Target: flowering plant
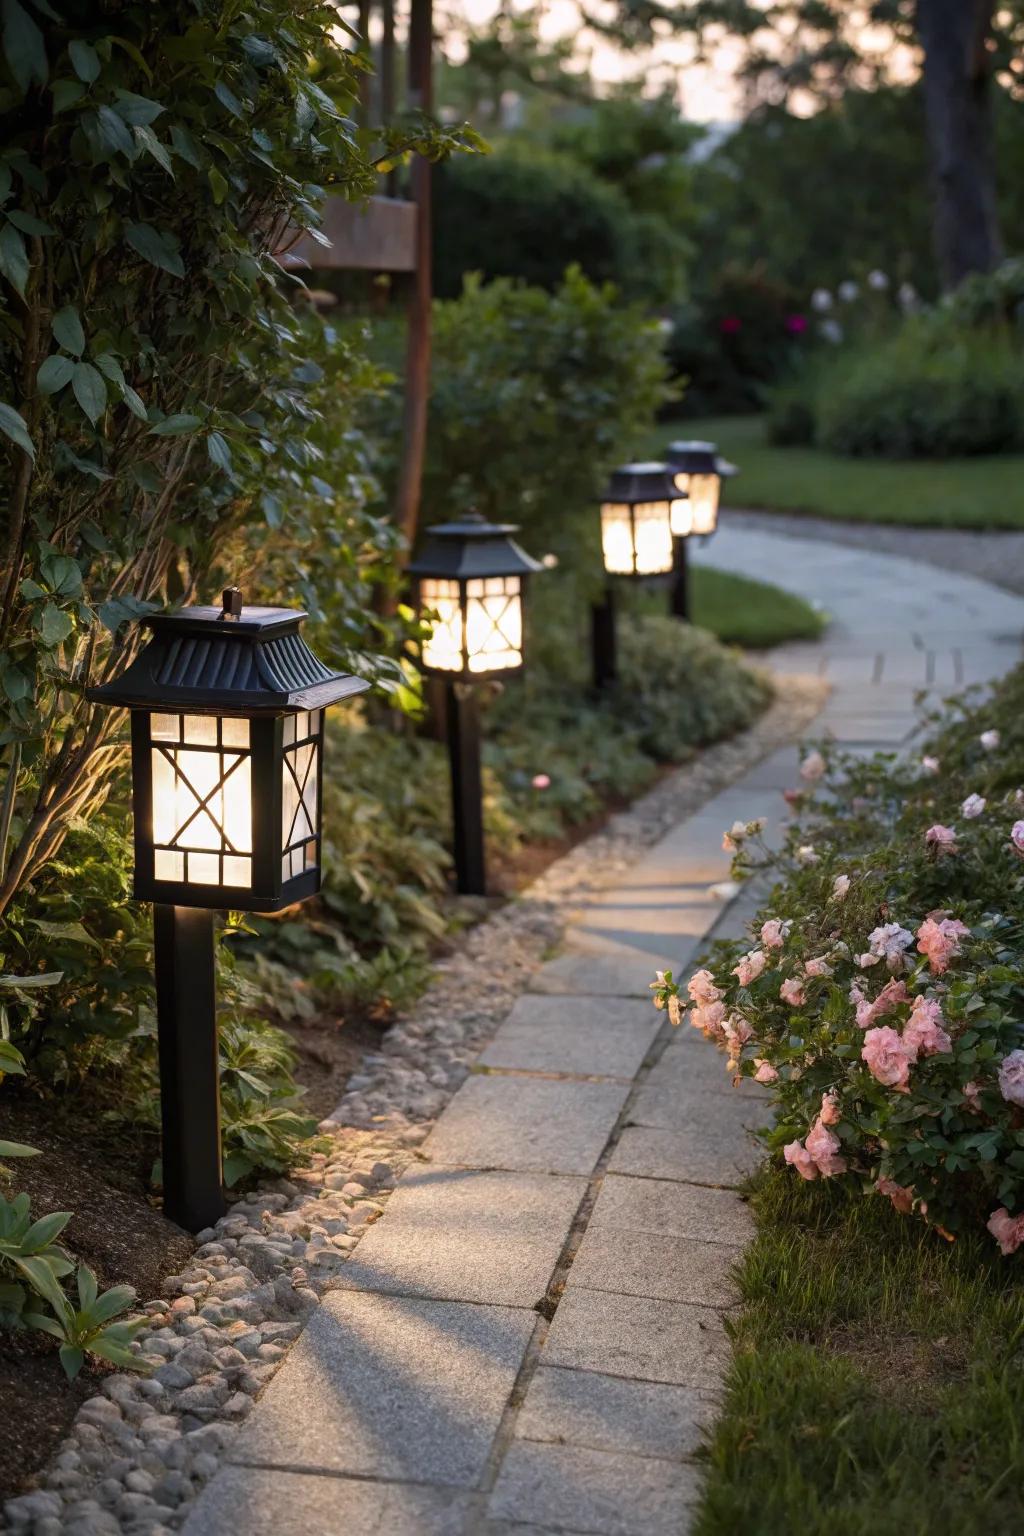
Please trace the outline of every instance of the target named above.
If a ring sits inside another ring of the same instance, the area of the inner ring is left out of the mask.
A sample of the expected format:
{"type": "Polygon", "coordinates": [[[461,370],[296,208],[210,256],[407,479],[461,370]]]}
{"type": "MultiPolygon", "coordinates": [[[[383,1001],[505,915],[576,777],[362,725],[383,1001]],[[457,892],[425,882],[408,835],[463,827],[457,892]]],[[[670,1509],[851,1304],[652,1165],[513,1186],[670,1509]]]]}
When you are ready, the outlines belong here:
{"type": "Polygon", "coordinates": [[[986,1225],[1004,1254],[1024,1246],[1024,792],[1017,783],[1024,743],[1024,670],[1011,676],[992,704],[948,718],[923,759],[908,763],[882,753],[868,761],[840,755],[827,745],[805,759],[802,785],[786,795],[798,812],[778,854],[767,850],[758,822],[736,823],[727,834],[737,878],[771,867],[780,878],[746,940],[715,945],[707,966],[683,984],[666,972],[652,984],[657,1005],[668,1008],[675,1023],[687,1019],[724,1050],[735,1081],[749,1076],[771,1089],[777,1113],[766,1141],[802,1179],[844,1178],[924,1219],[948,1239],[976,1224],[986,1225]]]}

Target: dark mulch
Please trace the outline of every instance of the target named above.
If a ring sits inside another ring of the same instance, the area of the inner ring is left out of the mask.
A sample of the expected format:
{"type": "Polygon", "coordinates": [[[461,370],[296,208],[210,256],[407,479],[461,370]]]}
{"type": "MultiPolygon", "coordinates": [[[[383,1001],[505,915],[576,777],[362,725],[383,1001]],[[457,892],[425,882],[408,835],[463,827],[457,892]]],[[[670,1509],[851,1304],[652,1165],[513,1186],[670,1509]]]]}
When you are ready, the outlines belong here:
{"type": "Polygon", "coordinates": [[[293,1076],[304,1090],[301,1108],[319,1120],[325,1118],[336,1108],[343,1096],[348,1078],[355,1070],[364,1054],[379,1048],[382,1032],[391,1018],[382,1018],[379,1022],[368,1018],[341,1019],[325,1013],[309,1020],[292,1023],[277,1021],[278,1025],[289,1037],[297,1053],[297,1061],[293,1076]]]}
{"type": "MultiPolygon", "coordinates": [[[[8,1162],[10,1178],[0,1189],[7,1198],[22,1190],[29,1193],[35,1217],[60,1209],[74,1213],[60,1240],[74,1257],[91,1265],[104,1287],[120,1282],[134,1285],[142,1302],[159,1294],[162,1279],[180,1269],[196,1246],[192,1237],[164,1218],[149,1189],[149,1175],[158,1148],[155,1136],[89,1120],[81,1098],[42,1102],[8,1081],[4,1084],[0,1126],[2,1137],[39,1147],[43,1156],[8,1162]]],[[[95,1393],[105,1371],[100,1365],[86,1365],[76,1383],[67,1383],[57,1356],[57,1343],[40,1334],[14,1333],[0,1330],[0,1498],[23,1490],[66,1433],[82,1400],[95,1393]]]]}

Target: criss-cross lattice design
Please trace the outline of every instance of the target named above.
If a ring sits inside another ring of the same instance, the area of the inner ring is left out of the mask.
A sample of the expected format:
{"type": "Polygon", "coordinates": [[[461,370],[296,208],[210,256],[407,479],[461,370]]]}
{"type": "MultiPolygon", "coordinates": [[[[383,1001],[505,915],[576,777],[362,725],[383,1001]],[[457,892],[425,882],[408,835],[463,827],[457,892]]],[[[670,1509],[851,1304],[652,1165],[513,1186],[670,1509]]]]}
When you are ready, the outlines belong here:
{"type": "Polygon", "coordinates": [[[318,792],[321,712],[316,711],[286,717],[284,723],[284,747],[282,774],[282,878],[286,881],[316,867],[319,862],[318,792]]]}
{"type": "Polygon", "coordinates": [[[518,575],[469,580],[466,585],[466,638],[469,670],[477,674],[518,668],[522,665],[522,617],[521,584],[518,575]]]}
{"type": "Polygon", "coordinates": [[[153,714],[150,719],[153,819],[154,879],[182,884],[219,885],[243,891],[252,887],[252,817],[249,721],[231,718],[153,714]]]}

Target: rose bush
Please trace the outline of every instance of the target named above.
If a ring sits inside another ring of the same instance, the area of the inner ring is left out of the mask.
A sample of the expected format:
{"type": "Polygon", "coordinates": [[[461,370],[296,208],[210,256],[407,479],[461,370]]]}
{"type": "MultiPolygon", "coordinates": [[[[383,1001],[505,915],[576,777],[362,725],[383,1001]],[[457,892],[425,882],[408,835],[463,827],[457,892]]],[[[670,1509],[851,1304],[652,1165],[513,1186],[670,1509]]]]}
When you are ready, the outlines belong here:
{"type": "Polygon", "coordinates": [[[884,754],[867,761],[839,754],[827,745],[805,759],[802,785],[786,794],[798,812],[778,854],[765,848],[761,822],[736,823],[724,834],[738,876],[771,866],[780,877],[747,942],[717,944],[708,965],[683,985],[666,972],[653,983],[656,1003],[722,1046],[735,1079],[751,1077],[770,1088],[777,1112],[766,1142],[805,1180],[840,1177],[890,1199],[897,1210],[922,1217],[948,1239],[976,1224],[985,1225],[1006,1255],[1024,1246],[1024,791],[1019,785],[1024,737],[1024,671],[1017,671],[984,706],[959,711],[943,721],[924,756],[905,762],[884,754]]]}

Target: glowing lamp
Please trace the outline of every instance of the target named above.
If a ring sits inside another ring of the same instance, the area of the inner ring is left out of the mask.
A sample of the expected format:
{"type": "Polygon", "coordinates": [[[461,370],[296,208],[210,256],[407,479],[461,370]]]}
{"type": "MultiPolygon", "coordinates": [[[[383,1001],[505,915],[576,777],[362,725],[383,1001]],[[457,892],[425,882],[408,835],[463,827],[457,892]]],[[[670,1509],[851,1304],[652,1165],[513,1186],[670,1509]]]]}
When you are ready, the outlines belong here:
{"type": "Polygon", "coordinates": [[[685,493],[678,490],[672,472],[659,463],[634,463],[615,470],[601,499],[601,531],[604,566],[607,573],[614,576],[650,577],[669,574],[673,567],[672,516],[684,517],[685,493]],[[677,514],[672,511],[675,501],[681,505],[677,514]]]}
{"type": "Polygon", "coordinates": [[[470,513],[457,520],[427,529],[423,550],[408,568],[417,581],[417,604],[421,613],[436,614],[431,632],[422,645],[421,662],[424,672],[451,680],[499,677],[519,670],[523,667],[524,605],[529,575],[543,566],[523,551],[511,538],[517,527],[490,523],[478,514],[470,513]]]}
{"type": "Polygon", "coordinates": [[[680,537],[692,534],[708,536],[716,531],[720,497],[721,480],[738,473],[737,467],[719,457],[714,444],[700,441],[678,441],[669,445],[666,454],[666,462],[674,472],[677,491],[683,493],[688,499],[680,506],[689,508],[687,513],[673,514],[672,533],[680,537]]]}

